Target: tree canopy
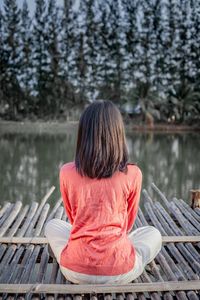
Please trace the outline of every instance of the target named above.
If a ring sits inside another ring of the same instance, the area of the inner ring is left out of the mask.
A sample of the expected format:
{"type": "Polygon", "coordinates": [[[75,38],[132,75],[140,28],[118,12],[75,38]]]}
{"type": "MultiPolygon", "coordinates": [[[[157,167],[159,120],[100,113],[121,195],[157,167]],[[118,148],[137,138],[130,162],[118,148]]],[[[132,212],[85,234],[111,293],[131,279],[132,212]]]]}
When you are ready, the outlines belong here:
{"type": "Polygon", "coordinates": [[[121,106],[127,102],[140,105],[143,113],[150,112],[157,121],[169,121],[173,119],[179,122],[199,121],[200,116],[200,0],[136,0],[132,1],[120,0],[81,0],[78,8],[72,0],[63,0],[63,6],[57,6],[56,0],[35,0],[35,13],[30,15],[28,3],[24,0],[21,10],[18,6],[16,0],[4,0],[0,12],[0,118],[20,120],[25,117],[39,117],[58,118],[75,106],[99,99],[109,99],[121,106]]]}

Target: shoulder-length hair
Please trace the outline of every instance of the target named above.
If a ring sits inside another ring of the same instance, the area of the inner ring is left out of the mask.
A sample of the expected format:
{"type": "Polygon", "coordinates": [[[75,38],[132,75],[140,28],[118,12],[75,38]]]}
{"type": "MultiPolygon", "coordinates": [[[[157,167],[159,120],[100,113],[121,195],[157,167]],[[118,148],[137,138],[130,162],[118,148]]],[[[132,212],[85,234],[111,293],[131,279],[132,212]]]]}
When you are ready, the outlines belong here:
{"type": "Polygon", "coordinates": [[[105,101],[99,100],[88,106],[82,114],[79,123],[77,142],[75,158],[75,162],[76,168],[79,174],[92,178],[96,178],[98,179],[111,177],[116,171],[127,172],[128,151],[127,150],[124,126],[121,114],[117,107],[110,101],[105,101]]]}

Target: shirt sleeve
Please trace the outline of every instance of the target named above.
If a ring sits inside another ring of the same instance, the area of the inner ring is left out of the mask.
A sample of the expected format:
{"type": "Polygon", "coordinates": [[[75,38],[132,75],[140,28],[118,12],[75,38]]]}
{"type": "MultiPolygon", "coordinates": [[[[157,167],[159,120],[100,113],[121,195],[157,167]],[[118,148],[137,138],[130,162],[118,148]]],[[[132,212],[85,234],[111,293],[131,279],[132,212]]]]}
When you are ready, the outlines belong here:
{"type": "Polygon", "coordinates": [[[64,177],[63,179],[62,168],[60,171],[60,190],[64,206],[66,213],[70,223],[73,224],[74,219],[73,221],[72,211],[69,199],[68,199],[66,187],[64,183],[64,177]]]}
{"type": "Polygon", "coordinates": [[[127,232],[130,232],[132,228],[136,218],[139,206],[140,195],[141,191],[142,181],[142,173],[140,169],[138,168],[137,174],[136,174],[133,185],[128,198],[128,221],[127,232]]]}

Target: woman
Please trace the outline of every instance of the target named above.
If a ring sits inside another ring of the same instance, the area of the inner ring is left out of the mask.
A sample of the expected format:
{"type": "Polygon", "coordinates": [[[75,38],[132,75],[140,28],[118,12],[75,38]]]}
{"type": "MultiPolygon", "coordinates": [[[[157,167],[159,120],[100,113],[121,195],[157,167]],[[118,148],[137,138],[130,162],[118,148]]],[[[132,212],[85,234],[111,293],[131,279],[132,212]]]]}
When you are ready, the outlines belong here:
{"type": "Polygon", "coordinates": [[[76,283],[128,283],[141,275],[146,264],[153,260],[161,249],[162,241],[160,232],[152,226],[146,226],[131,232],[138,210],[142,179],[141,170],[134,164],[128,163],[128,155],[125,138],[124,127],[121,115],[116,106],[111,101],[97,101],[86,108],[80,119],[78,133],[75,161],[63,165],[60,171],[60,188],[66,213],[70,224],[58,219],[54,219],[48,222],[45,229],[45,234],[60,266],[63,275],[70,281],[76,283]]]}

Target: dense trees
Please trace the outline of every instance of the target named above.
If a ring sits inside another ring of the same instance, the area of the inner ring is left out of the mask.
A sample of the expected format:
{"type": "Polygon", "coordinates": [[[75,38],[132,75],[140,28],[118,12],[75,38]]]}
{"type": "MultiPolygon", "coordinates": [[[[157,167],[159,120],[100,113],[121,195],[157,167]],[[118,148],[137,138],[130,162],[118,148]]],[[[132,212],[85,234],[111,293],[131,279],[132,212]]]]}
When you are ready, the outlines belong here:
{"type": "Polygon", "coordinates": [[[156,119],[162,121],[174,120],[180,122],[195,120],[199,119],[200,109],[200,0],[136,0],[132,1],[124,0],[85,0],[77,2],[70,0],[63,0],[63,5],[58,7],[55,0],[35,0],[35,12],[29,13],[28,2],[24,0],[23,6],[19,8],[16,0],[4,0],[0,12],[0,116],[9,119],[20,119],[26,117],[55,117],[66,116],[68,111],[75,106],[97,99],[111,99],[120,106],[127,101],[135,105],[139,103],[144,114],[148,112],[156,119]]]}
{"type": "Polygon", "coordinates": [[[18,8],[15,0],[4,0],[4,12],[2,20],[3,22],[2,27],[2,31],[3,35],[1,37],[3,44],[2,50],[3,54],[2,69],[3,71],[1,75],[1,92],[2,98],[6,105],[8,111],[11,118],[15,117],[18,111],[20,111],[21,102],[23,98],[23,92],[20,87],[18,78],[22,61],[20,55],[21,50],[20,43],[20,12],[18,8]]]}
{"type": "Polygon", "coordinates": [[[34,87],[32,79],[33,63],[32,64],[33,56],[33,38],[31,30],[31,21],[28,8],[27,1],[25,0],[23,4],[21,15],[21,33],[20,37],[21,37],[20,43],[21,47],[21,57],[22,63],[20,67],[20,74],[18,78],[22,91],[23,89],[24,97],[22,103],[25,114],[28,114],[32,107],[33,103],[31,103],[31,93],[34,89],[34,87]]]}

